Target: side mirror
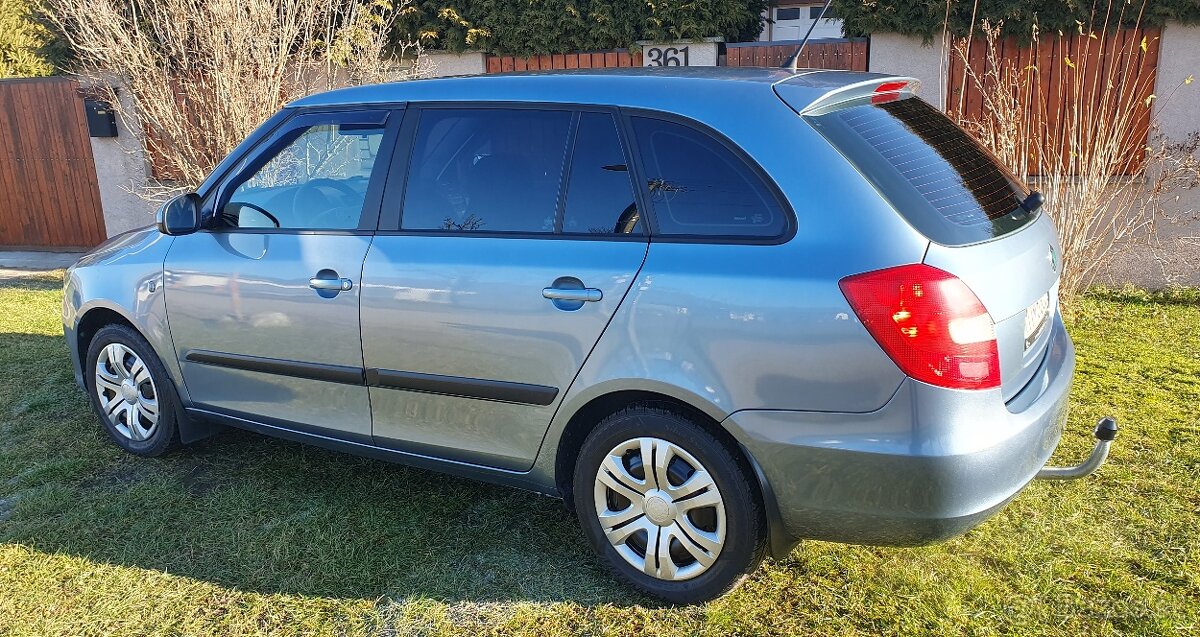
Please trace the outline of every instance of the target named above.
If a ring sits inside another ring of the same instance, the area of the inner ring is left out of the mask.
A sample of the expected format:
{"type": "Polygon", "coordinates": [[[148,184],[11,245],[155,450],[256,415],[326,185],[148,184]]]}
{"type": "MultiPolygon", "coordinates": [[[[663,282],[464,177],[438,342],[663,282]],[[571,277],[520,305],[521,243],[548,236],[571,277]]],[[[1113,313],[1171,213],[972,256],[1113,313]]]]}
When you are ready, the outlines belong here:
{"type": "Polygon", "coordinates": [[[156,226],[161,233],[174,236],[184,235],[194,233],[199,229],[200,221],[200,197],[195,193],[190,192],[178,196],[168,201],[160,207],[156,214],[156,226]]]}

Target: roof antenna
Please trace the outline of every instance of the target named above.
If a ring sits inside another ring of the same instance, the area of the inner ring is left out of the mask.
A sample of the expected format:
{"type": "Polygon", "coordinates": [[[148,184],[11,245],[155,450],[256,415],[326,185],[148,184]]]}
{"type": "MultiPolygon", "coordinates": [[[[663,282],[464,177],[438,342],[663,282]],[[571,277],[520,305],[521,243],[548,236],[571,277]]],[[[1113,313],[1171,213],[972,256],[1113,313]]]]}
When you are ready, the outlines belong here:
{"type": "Polygon", "coordinates": [[[798,67],[799,57],[812,32],[819,21],[823,19],[830,5],[832,0],[826,0],[817,19],[813,21],[801,42],[797,50],[780,68],[788,70],[794,73],[798,72],[798,67]]]}

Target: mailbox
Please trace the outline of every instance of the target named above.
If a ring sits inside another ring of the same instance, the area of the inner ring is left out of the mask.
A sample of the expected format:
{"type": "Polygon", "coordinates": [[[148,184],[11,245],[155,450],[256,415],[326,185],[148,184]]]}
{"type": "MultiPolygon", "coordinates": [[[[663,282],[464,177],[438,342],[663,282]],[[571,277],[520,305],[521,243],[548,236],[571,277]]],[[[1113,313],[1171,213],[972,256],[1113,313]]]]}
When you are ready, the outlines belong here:
{"type": "Polygon", "coordinates": [[[101,100],[85,99],[85,109],[90,137],[117,137],[118,133],[114,111],[109,103],[101,100]]]}

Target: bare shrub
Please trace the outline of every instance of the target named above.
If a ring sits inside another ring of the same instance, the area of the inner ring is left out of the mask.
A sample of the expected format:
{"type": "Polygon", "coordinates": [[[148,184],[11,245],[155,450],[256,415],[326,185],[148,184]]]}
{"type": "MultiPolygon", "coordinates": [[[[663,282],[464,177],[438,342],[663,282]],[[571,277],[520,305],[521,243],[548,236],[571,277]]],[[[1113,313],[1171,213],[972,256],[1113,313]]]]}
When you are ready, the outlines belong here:
{"type": "Polygon", "coordinates": [[[140,119],[146,131],[145,142],[158,176],[178,187],[195,187],[243,138],[285,104],[311,93],[342,86],[408,78],[421,73],[414,61],[421,49],[415,41],[388,43],[393,17],[406,10],[410,0],[400,0],[399,7],[386,0],[44,0],[47,14],[69,40],[81,61],[81,74],[93,76],[98,85],[108,86],[113,75],[128,87],[135,108],[123,116],[140,119]]]}
{"type": "Polygon", "coordinates": [[[982,23],[977,36],[956,41],[953,51],[961,77],[951,79],[963,88],[957,104],[950,104],[949,115],[990,149],[1007,168],[1046,197],[1046,208],[1057,225],[1063,248],[1060,291],[1065,304],[1092,284],[1107,262],[1138,246],[1155,245],[1157,222],[1163,218],[1163,204],[1175,191],[1197,185],[1196,143],[1179,143],[1163,138],[1151,123],[1150,110],[1154,101],[1171,97],[1154,95],[1155,74],[1143,72],[1143,59],[1157,43],[1147,37],[1135,37],[1141,16],[1105,15],[1100,21],[1105,27],[1091,32],[1080,23],[1077,34],[1031,34],[1033,44],[1016,57],[1010,53],[1016,42],[1002,39],[1000,25],[982,23]],[[980,115],[968,115],[964,98],[970,90],[982,100],[980,115]],[[1133,25],[1123,30],[1106,28],[1111,23],[1133,25]],[[1044,54],[1057,37],[1053,58],[1044,54]],[[1043,55],[1034,55],[1041,43],[1043,55]],[[972,50],[977,62],[970,64],[972,50]]]}

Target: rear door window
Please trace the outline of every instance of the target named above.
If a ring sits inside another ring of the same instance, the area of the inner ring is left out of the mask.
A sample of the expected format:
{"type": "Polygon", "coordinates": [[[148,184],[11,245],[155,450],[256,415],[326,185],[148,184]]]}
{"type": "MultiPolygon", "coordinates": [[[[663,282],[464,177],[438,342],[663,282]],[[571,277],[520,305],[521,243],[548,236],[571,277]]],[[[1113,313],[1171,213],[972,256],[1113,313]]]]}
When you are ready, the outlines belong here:
{"type": "Polygon", "coordinates": [[[524,109],[426,109],[421,114],[415,138],[409,177],[405,192],[401,226],[406,230],[428,230],[464,232],[554,233],[560,190],[572,117],[571,111],[524,109]]]}
{"type": "Polygon", "coordinates": [[[1036,216],[1022,208],[1021,203],[1028,192],[988,151],[931,105],[915,97],[883,103],[862,103],[807,118],[916,229],[935,242],[945,245],[962,245],[989,240],[1021,228],[1036,216]]]}
{"type": "Polygon", "coordinates": [[[632,117],[633,127],[659,235],[747,238],[772,238],[782,236],[788,228],[787,217],[778,200],[756,172],[729,148],[707,133],[679,123],[644,117],[632,117]]]}
{"type": "Polygon", "coordinates": [[[585,112],[580,114],[573,150],[566,197],[562,232],[569,234],[638,234],[642,232],[639,212],[636,205],[628,166],[613,116],[607,113],[585,112]]]}

